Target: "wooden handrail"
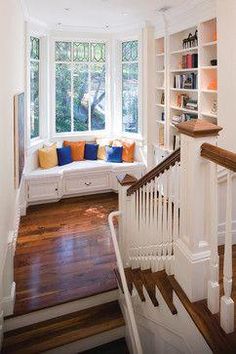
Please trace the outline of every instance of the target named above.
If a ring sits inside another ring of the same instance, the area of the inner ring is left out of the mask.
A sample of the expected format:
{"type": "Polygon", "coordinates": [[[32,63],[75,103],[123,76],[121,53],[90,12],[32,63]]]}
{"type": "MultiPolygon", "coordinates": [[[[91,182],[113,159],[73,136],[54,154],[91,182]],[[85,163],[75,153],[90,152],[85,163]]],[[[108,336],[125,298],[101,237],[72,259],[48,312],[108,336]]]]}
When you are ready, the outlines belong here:
{"type": "Polygon", "coordinates": [[[180,161],[180,148],[171,153],[168,157],[167,157],[159,164],[154,168],[142,177],[127,190],[127,196],[129,196],[142,187],[164,172],[164,171],[169,169],[170,167],[175,165],[175,163],[180,161]]]}
{"type": "Polygon", "coordinates": [[[212,145],[208,143],[203,143],[201,146],[201,156],[205,158],[234,172],[236,172],[236,153],[234,153],[214,145],[212,145]]]}

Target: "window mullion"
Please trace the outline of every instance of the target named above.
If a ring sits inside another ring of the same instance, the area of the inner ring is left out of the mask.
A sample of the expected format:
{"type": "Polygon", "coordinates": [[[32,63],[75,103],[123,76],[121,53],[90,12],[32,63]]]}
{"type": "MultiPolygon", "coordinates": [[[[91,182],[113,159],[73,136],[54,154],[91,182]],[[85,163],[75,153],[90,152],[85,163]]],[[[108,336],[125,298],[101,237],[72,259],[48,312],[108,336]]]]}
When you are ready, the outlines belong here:
{"type": "Polygon", "coordinates": [[[71,131],[74,132],[74,63],[71,62],[71,91],[71,131]]]}
{"type": "Polygon", "coordinates": [[[91,131],[91,62],[89,62],[88,65],[89,72],[88,79],[88,85],[89,99],[89,103],[88,120],[88,131],[91,131]]]}

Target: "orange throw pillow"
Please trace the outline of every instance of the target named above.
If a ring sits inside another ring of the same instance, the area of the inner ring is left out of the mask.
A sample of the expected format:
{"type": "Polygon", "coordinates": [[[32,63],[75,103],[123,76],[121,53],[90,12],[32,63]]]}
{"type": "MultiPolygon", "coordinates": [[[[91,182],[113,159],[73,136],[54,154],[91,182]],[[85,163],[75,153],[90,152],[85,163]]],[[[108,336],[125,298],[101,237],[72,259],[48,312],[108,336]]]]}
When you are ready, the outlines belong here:
{"type": "Polygon", "coordinates": [[[80,141],[74,142],[68,141],[64,141],[63,145],[64,147],[68,146],[72,147],[71,148],[72,157],[73,161],[79,161],[84,160],[84,153],[85,145],[85,141],[80,141]]]}
{"type": "Polygon", "coordinates": [[[113,142],[113,146],[123,146],[122,160],[125,162],[131,163],[134,162],[135,144],[135,142],[126,140],[116,140],[114,141],[113,142]]]}

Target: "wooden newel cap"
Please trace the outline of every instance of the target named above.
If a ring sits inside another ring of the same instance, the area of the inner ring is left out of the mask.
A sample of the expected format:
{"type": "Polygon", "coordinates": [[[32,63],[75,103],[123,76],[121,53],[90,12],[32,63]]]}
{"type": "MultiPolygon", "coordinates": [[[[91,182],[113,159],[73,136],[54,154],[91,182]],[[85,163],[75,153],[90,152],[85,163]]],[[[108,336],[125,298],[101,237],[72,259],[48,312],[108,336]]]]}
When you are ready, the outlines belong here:
{"type": "Polygon", "coordinates": [[[117,179],[121,186],[128,186],[132,185],[137,182],[137,178],[131,175],[127,174],[122,174],[117,176],[117,179]]]}
{"type": "Polygon", "coordinates": [[[188,121],[180,123],[176,126],[180,133],[193,137],[198,137],[213,136],[218,135],[219,131],[220,131],[224,128],[211,123],[205,120],[199,119],[193,119],[188,121]]]}

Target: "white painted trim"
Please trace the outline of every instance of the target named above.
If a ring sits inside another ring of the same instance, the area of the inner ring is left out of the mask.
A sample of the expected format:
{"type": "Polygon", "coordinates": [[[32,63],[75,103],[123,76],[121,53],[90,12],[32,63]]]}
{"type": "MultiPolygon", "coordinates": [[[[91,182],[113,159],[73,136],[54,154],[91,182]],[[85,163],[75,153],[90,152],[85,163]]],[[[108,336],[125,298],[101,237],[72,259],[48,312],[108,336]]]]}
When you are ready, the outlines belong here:
{"type": "Polygon", "coordinates": [[[114,301],[118,299],[118,290],[113,290],[105,293],[100,294],[92,296],[82,299],[55,306],[40,310],[32,312],[31,313],[6,319],[4,323],[4,333],[12,330],[44,321],[51,319],[71,313],[79,311],[95,306],[114,301]]]}
{"type": "Polygon", "coordinates": [[[44,352],[44,354],[75,354],[106,344],[119,339],[124,338],[125,334],[125,327],[123,326],[121,327],[115,328],[115,329],[103,332],[98,334],[69,344],[64,346],[58,347],[54,349],[44,352]]]}
{"type": "MultiPolygon", "coordinates": [[[[224,245],[225,243],[225,223],[222,223],[218,225],[218,244],[220,245],[224,245]]],[[[236,244],[236,220],[233,220],[232,223],[232,243],[235,244],[236,244]]]]}
{"type": "Polygon", "coordinates": [[[10,296],[4,297],[3,300],[2,304],[4,316],[5,317],[13,314],[15,301],[16,291],[16,284],[17,283],[13,282],[11,288],[11,292],[10,296]]]}

